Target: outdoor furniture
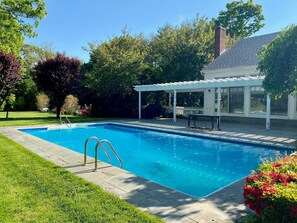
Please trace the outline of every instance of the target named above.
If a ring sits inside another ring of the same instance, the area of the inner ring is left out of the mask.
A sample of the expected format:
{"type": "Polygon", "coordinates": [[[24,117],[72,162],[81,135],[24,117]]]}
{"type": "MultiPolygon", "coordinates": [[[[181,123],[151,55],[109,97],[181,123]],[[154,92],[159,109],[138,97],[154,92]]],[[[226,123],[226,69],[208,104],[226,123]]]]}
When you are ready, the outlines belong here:
{"type": "Polygon", "coordinates": [[[212,115],[193,114],[190,115],[188,115],[188,126],[189,128],[193,127],[196,128],[197,126],[196,127],[196,123],[200,118],[200,120],[203,119],[210,119],[212,124],[212,126],[211,130],[217,129],[215,130],[220,130],[220,116],[212,115]],[[191,126],[191,121],[193,121],[193,126],[191,126]],[[215,126],[215,121],[216,123],[216,129],[215,126]]]}

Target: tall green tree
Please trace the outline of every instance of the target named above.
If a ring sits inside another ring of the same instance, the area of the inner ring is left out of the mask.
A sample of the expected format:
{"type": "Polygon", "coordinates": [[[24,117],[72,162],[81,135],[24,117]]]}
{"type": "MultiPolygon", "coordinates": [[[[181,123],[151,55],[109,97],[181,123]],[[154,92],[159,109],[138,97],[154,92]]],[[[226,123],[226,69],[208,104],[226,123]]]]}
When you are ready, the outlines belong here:
{"type": "Polygon", "coordinates": [[[86,83],[89,88],[94,89],[99,89],[99,93],[108,97],[109,94],[119,93],[130,94],[133,89],[133,85],[139,83],[139,77],[144,67],[144,59],[146,55],[146,42],[142,35],[136,36],[134,37],[124,32],[121,36],[112,39],[97,46],[93,45],[91,48],[90,61],[85,65],[86,69],[86,83]]]}
{"type": "Polygon", "coordinates": [[[151,64],[160,68],[161,72],[159,82],[189,81],[192,80],[198,80],[202,79],[201,69],[213,59],[214,45],[214,22],[203,17],[201,18],[198,17],[190,23],[185,23],[178,27],[174,27],[167,25],[159,29],[157,35],[153,37],[151,42],[150,61],[151,64]]]}
{"type": "Polygon", "coordinates": [[[37,88],[35,83],[33,80],[34,70],[34,66],[40,61],[44,61],[49,58],[52,58],[56,55],[50,44],[45,44],[38,46],[34,45],[24,44],[21,50],[21,58],[23,62],[22,64],[23,76],[22,80],[20,80],[16,86],[17,90],[15,93],[16,100],[13,107],[17,110],[36,110],[36,102],[37,88]]]}
{"type": "Polygon", "coordinates": [[[282,34],[276,37],[270,44],[266,45],[263,49],[259,54],[259,60],[258,69],[261,75],[265,75],[265,78],[263,82],[263,86],[266,92],[270,93],[272,96],[279,97],[285,93],[291,94],[292,93],[297,94],[297,26],[293,25],[282,32],[282,34]]]}
{"type": "Polygon", "coordinates": [[[40,61],[44,61],[47,59],[55,57],[55,52],[50,44],[36,45],[24,44],[21,49],[21,57],[23,61],[22,67],[25,69],[25,73],[29,75],[32,73],[32,69],[34,69],[34,66],[40,61]]]}
{"type": "Polygon", "coordinates": [[[126,107],[128,109],[131,97],[134,92],[133,89],[133,85],[139,84],[141,75],[146,66],[144,61],[146,56],[147,47],[147,43],[142,35],[132,36],[128,33],[124,31],[121,36],[115,37],[106,42],[104,42],[98,45],[91,45],[90,54],[90,61],[84,65],[85,83],[87,87],[95,92],[100,99],[97,99],[98,105],[96,108],[96,112],[101,115],[123,115],[126,107]],[[118,107],[118,111],[114,110],[118,107]]]}
{"type": "Polygon", "coordinates": [[[38,34],[33,29],[39,26],[39,22],[46,14],[46,6],[44,0],[1,0],[0,3],[0,49],[5,52],[11,53],[18,56],[23,45],[25,36],[30,37],[34,37],[38,34]]]}
{"type": "Polygon", "coordinates": [[[262,5],[253,3],[253,0],[249,0],[245,1],[241,0],[239,1],[235,1],[226,4],[226,11],[220,11],[217,20],[217,24],[222,24],[226,29],[228,34],[233,38],[244,38],[250,36],[259,30],[264,26],[264,17],[262,11],[262,5]]]}
{"type": "MultiPolygon", "coordinates": [[[[194,20],[188,23],[184,23],[175,27],[167,25],[159,29],[157,34],[153,36],[150,45],[150,49],[147,60],[150,67],[153,67],[155,72],[153,81],[158,83],[182,81],[190,81],[203,79],[202,68],[214,59],[214,30],[215,22],[204,17],[197,17],[194,20]]],[[[187,93],[188,94],[178,94],[177,100],[179,105],[192,106],[198,103],[202,103],[203,95],[187,93]]],[[[155,103],[168,104],[168,95],[163,93],[151,93],[147,95],[147,100],[151,103],[155,103]]]]}

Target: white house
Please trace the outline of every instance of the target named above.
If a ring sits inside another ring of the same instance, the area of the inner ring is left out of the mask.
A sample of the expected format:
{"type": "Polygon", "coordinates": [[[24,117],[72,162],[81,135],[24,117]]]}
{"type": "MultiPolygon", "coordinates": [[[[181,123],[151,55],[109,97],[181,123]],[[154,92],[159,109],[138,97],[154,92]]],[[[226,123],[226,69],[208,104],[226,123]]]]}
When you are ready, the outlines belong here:
{"type": "MultiPolygon", "coordinates": [[[[257,54],[263,47],[265,45],[271,42],[279,33],[275,33],[243,39],[238,41],[227,50],[225,50],[225,31],[222,27],[218,27],[216,31],[217,35],[216,42],[216,49],[217,56],[213,62],[203,69],[204,77],[205,80],[229,78],[249,77],[258,76],[259,74],[256,68],[258,61],[257,54]]],[[[242,87],[244,86],[227,87],[221,88],[221,116],[233,116],[252,117],[265,118],[267,107],[267,98],[263,88],[260,86],[251,85],[242,87]]],[[[286,95],[278,101],[271,99],[270,109],[271,118],[278,119],[296,119],[296,97],[291,95],[286,95]]],[[[204,91],[204,114],[214,114],[217,110],[217,105],[216,88],[212,88],[204,91]]]]}
{"type": "Polygon", "coordinates": [[[264,45],[269,44],[281,32],[258,36],[242,39],[238,41],[226,50],[225,45],[226,33],[225,29],[220,26],[216,28],[215,37],[215,59],[202,70],[204,74],[204,80],[198,81],[179,82],[147,85],[142,85],[134,86],[134,89],[139,92],[139,118],[141,118],[141,92],[146,91],[165,91],[173,95],[173,104],[174,122],[176,119],[176,94],[180,92],[191,92],[200,91],[204,92],[204,101],[203,114],[208,115],[217,115],[225,117],[238,117],[263,118],[266,122],[266,128],[269,129],[270,123],[270,119],[297,119],[296,104],[296,96],[290,95],[284,95],[280,100],[275,100],[267,95],[262,87],[263,76],[260,76],[256,68],[258,61],[257,55],[264,45]]]}

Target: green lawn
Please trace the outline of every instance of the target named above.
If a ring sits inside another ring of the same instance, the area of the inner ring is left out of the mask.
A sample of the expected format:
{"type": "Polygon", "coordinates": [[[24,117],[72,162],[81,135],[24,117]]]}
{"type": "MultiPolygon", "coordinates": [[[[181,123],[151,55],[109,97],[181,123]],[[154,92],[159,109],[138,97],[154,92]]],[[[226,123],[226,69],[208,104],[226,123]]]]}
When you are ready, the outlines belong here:
{"type": "MultiPolygon", "coordinates": [[[[47,161],[21,146],[0,134],[0,216],[1,222],[81,222],[160,222],[162,221],[146,213],[142,212],[133,206],[105,192],[97,186],[82,179],[47,161]]],[[[42,118],[46,119],[47,114],[42,114],[42,118]]],[[[19,118],[24,118],[23,113],[19,118]]],[[[29,117],[32,115],[27,113],[29,117]]]]}
{"type": "MultiPolygon", "coordinates": [[[[13,126],[22,126],[26,125],[28,126],[32,125],[53,124],[57,124],[59,123],[59,119],[54,118],[56,117],[55,113],[51,113],[35,111],[31,111],[27,112],[9,112],[9,117],[7,121],[6,118],[6,112],[0,112],[0,127],[13,126]]],[[[105,120],[107,119],[99,118],[91,118],[79,116],[68,116],[70,121],[73,123],[82,122],[92,122],[105,120]]]]}
{"type": "MultiPolygon", "coordinates": [[[[99,187],[82,179],[47,161],[18,144],[8,139],[0,134],[0,216],[1,222],[105,222],[160,222],[162,221],[146,213],[142,212],[133,206],[105,192],[99,187]]],[[[58,121],[53,113],[30,112],[9,112],[9,120],[5,120],[6,112],[0,112],[0,127],[11,126],[33,125],[48,124],[56,124],[60,122],[58,121]]],[[[69,118],[73,123],[80,122],[91,122],[105,120],[98,118],[89,118],[77,116],[70,116],[69,118]]]]}

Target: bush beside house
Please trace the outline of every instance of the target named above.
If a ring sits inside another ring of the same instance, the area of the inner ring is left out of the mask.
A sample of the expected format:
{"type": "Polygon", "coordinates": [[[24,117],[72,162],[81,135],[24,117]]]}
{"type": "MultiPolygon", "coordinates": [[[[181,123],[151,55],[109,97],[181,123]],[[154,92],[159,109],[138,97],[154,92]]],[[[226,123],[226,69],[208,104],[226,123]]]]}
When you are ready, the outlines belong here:
{"type": "Polygon", "coordinates": [[[295,155],[289,156],[276,161],[266,161],[255,171],[250,176],[246,178],[246,183],[244,187],[244,194],[245,204],[249,206],[250,209],[254,210],[259,218],[259,222],[267,222],[271,223],[276,222],[282,223],[289,222],[297,222],[297,155],[295,152],[295,155]]]}

